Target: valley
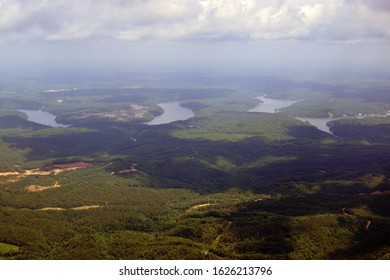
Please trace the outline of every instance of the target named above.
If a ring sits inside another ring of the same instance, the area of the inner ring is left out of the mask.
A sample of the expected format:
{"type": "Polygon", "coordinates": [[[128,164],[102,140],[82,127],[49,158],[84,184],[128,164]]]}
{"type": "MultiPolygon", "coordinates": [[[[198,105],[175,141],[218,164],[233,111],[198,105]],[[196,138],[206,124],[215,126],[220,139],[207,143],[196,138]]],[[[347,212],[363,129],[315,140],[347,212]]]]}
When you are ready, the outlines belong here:
{"type": "Polygon", "coordinates": [[[33,86],[26,84],[23,93],[13,93],[8,87],[1,90],[0,101],[0,259],[390,259],[390,130],[389,116],[375,117],[388,112],[390,104],[367,92],[367,88],[357,89],[353,81],[342,80],[342,86],[324,79],[311,83],[289,77],[276,78],[260,74],[160,74],[152,73],[147,75],[133,74],[102,86],[100,80],[74,83],[47,84],[37,79],[33,86]],[[315,119],[325,119],[330,132],[305,122],[315,119]],[[30,112],[43,113],[38,119],[31,118],[30,112]],[[39,118],[47,120],[49,114],[52,123],[39,122],[39,118]],[[114,87],[115,82],[134,86],[114,87]],[[369,115],[364,118],[355,118],[360,114],[369,115]]]}

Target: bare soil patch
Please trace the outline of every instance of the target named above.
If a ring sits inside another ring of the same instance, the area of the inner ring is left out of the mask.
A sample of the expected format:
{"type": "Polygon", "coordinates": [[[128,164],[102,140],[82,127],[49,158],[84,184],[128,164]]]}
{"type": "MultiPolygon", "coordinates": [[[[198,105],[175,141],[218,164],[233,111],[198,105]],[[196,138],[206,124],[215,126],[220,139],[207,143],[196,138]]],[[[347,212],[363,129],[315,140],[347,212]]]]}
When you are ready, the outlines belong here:
{"type": "Polygon", "coordinates": [[[62,187],[61,186],[57,181],[56,184],[51,186],[45,186],[31,185],[25,188],[30,192],[35,192],[42,191],[50,189],[62,187]]]}
{"type": "Polygon", "coordinates": [[[143,106],[138,104],[132,104],[131,106],[131,110],[134,117],[139,118],[143,118],[148,111],[148,107],[143,106]]]}
{"type": "Polygon", "coordinates": [[[114,172],[111,172],[111,175],[122,174],[126,174],[134,172],[137,172],[141,174],[146,177],[148,176],[145,172],[141,171],[138,169],[137,168],[137,164],[132,164],[129,169],[126,169],[114,172]]]}
{"type": "Polygon", "coordinates": [[[35,169],[25,170],[22,172],[0,172],[0,176],[7,177],[11,177],[11,176],[15,177],[5,181],[7,182],[15,182],[19,180],[20,178],[24,178],[28,176],[38,175],[45,176],[52,175],[56,175],[64,171],[73,171],[78,169],[85,168],[93,166],[93,164],[92,163],[80,162],[73,162],[75,163],[55,164],[45,170],[35,169]]]}
{"type": "Polygon", "coordinates": [[[389,190],[387,191],[381,191],[383,192],[379,191],[376,191],[371,193],[370,195],[376,196],[377,195],[390,195],[390,191],[389,190]]]}
{"type": "Polygon", "coordinates": [[[18,172],[0,172],[0,176],[13,176],[21,174],[18,172]]]}
{"type": "Polygon", "coordinates": [[[138,118],[143,118],[148,112],[148,107],[143,106],[139,104],[131,104],[130,107],[125,109],[113,111],[99,112],[93,112],[85,113],[85,112],[79,117],[81,118],[94,117],[103,118],[107,118],[112,119],[118,121],[123,121],[129,117],[138,118]]]}
{"type": "Polygon", "coordinates": [[[206,204],[201,204],[195,205],[189,208],[187,211],[188,212],[195,210],[196,210],[210,206],[214,205],[216,204],[210,203],[204,203],[206,204]]]}
{"type": "Polygon", "coordinates": [[[85,210],[101,208],[103,206],[99,205],[90,205],[88,206],[82,206],[70,208],[66,209],[67,208],[55,207],[45,207],[37,210],[42,211],[59,211],[72,210],[76,211],[85,210]]]}
{"type": "Polygon", "coordinates": [[[61,211],[66,210],[66,209],[59,207],[47,207],[39,209],[41,211],[61,211]]]}
{"type": "Polygon", "coordinates": [[[365,230],[368,231],[369,230],[372,223],[372,220],[370,219],[368,219],[365,226],[365,230]]]}
{"type": "Polygon", "coordinates": [[[78,207],[70,208],[72,210],[77,210],[75,211],[82,210],[94,209],[99,208],[103,206],[98,205],[91,205],[89,206],[82,206],[78,207]]]}

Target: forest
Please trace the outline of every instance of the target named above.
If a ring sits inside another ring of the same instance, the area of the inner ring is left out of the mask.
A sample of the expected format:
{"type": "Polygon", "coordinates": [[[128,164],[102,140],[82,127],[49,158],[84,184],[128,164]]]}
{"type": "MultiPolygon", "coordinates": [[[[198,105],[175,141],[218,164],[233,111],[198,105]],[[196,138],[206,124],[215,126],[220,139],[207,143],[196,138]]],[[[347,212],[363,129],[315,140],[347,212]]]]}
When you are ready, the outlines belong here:
{"type": "Polygon", "coordinates": [[[123,80],[123,84],[142,82],[142,87],[115,87],[113,82],[81,81],[55,80],[50,83],[38,79],[15,90],[5,82],[0,90],[0,259],[390,259],[390,149],[389,84],[369,89],[344,82],[312,81],[252,74],[242,75],[225,74],[213,75],[190,73],[155,73],[135,78],[133,74],[123,80]],[[187,120],[152,126],[145,123],[164,112],[157,104],[179,100],[181,105],[192,110],[195,116],[187,120]],[[260,102],[255,98],[262,95],[277,99],[297,100],[294,104],[275,113],[247,112],[260,102]],[[32,122],[20,109],[48,111],[58,117],[56,121],[71,126],[56,128],[32,122]],[[330,116],[328,124],[332,134],[320,130],[306,122],[299,121],[295,116],[326,118],[330,116]]]}

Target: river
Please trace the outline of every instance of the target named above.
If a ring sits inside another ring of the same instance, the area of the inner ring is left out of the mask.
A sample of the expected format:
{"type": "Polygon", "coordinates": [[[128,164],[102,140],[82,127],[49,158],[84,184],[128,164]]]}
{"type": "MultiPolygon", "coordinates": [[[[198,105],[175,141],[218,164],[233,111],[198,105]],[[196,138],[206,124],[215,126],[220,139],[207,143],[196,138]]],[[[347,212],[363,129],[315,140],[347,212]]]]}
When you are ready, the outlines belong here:
{"type": "Polygon", "coordinates": [[[25,113],[27,116],[29,121],[39,124],[40,124],[52,127],[60,127],[65,128],[63,127],[68,127],[71,125],[68,125],[56,122],[56,116],[48,112],[40,110],[30,110],[18,109],[18,111],[25,113]]]}
{"type": "MultiPolygon", "coordinates": [[[[274,99],[268,98],[263,96],[256,98],[262,102],[259,105],[247,111],[249,112],[257,112],[276,113],[279,109],[287,107],[299,101],[286,100],[278,99],[274,99]]],[[[332,135],[333,135],[326,123],[330,122],[330,121],[339,119],[341,118],[321,118],[299,117],[294,117],[294,118],[303,122],[307,122],[311,125],[316,127],[320,130],[332,135]]],[[[354,117],[354,118],[379,117],[386,117],[390,115],[390,111],[385,114],[375,114],[359,116],[354,117]]]]}
{"type": "Polygon", "coordinates": [[[300,117],[296,117],[294,118],[303,122],[308,122],[310,125],[315,126],[320,130],[333,135],[333,133],[329,130],[331,129],[327,126],[327,122],[338,119],[336,118],[332,118],[334,119],[328,118],[318,118],[300,117]]]}
{"type": "MultiPolygon", "coordinates": [[[[187,120],[195,115],[193,111],[180,105],[180,102],[169,102],[163,103],[156,104],[164,110],[164,112],[145,124],[150,125],[160,125],[182,120],[187,120]]],[[[275,113],[282,108],[289,106],[299,101],[273,99],[262,96],[256,98],[262,102],[257,106],[247,111],[249,112],[256,112],[275,113]]],[[[29,110],[19,109],[18,111],[25,113],[30,121],[40,124],[52,127],[69,127],[70,125],[63,124],[56,121],[56,116],[48,112],[40,110],[29,110]]],[[[320,130],[330,134],[332,134],[326,123],[338,118],[320,118],[296,117],[295,118],[303,122],[307,122],[316,127],[320,130]]],[[[384,115],[375,115],[384,117],[390,115],[388,113],[384,115]]]]}
{"type": "MultiPolygon", "coordinates": [[[[180,102],[171,102],[167,103],[162,103],[156,104],[164,110],[163,114],[154,118],[152,121],[145,123],[151,125],[157,125],[170,123],[176,121],[182,120],[186,120],[194,116],[193,111],[180,105],[180,102]]],[[[264,96],[257,97],[261,104],[247,111],[250,112],[256,112],[275,113],[282,108],[287,107],[299,101],[300,100],[290,100],[274,99],[268,98],[264,96]]],[[[299,121],[307,122],[321,130],[331,134],[331,132],[326,124],[327,122],[333,120],[326,118],[314,118],[296,117],[299,121]]]]}
{"type": "MultiPolygon", "coordinates": [[[[162,114],[156,117],[151,121],[144,124],[153,125],[160,125],[182,120],[187,120],[195,115],[193,111],[180,105],[180,102],[169,102],[163,103],[156,104],[164,110],[162,114]]],[[[30,110],[18,109],[18,111],[25,113],[27,116],[29,121],[40,124],[52,127],[68,127],[71,125],[68,125],[56,122],[56,116],[48,112],[40,110],[30,110]]]]}
{"type": "Polygon", "coordinates": [[[257,112],[274,113],[281,109],[289,106],[299,101],[295,100],[290,100],[274,99],[268,98],[264,96],[261,96],[256,98],[260,101],[259,105],[247,111],[250,112],[257,112]]]}
{"type": "Polygon", "coordinates": [[[160,115],[156,117],[151,121],[144,124],[151,125],[156,125],[167,124],[173,122],[182,120],[186,120],[194,116],[195,115],[193,111],[180,105],[180,102],[170,102],[166,103],[162,103],[156,104],[164,110],[163,114],[160,115]]]}
{"type": "MultiPolygon", "coordinates": [[[[300,100],[290,100],[274,99],[268,98],[264,96],[256,97],[260,102],[260,104],[254,108],[247,111],[250,112],[257,112],[274,113],[278,112],[282,108],[287,107],[299,101],[300,100]]],[[[325,118],[314,118],[298,117],[294,117],[303,122],[307,122],[312,125],[318,128],[320,130],[332,134],[329,128],[326,123],[335,119],[325,118]]]]}

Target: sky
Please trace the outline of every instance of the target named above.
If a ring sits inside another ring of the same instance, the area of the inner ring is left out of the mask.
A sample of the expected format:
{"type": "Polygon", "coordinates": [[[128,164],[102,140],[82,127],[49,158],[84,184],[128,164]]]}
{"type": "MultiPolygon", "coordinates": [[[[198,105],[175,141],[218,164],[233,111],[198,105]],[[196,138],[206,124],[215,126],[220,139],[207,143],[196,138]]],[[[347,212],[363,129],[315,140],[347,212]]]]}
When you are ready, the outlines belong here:
{"type": "Polygon", "coordinates": [[[390,1],[385,0],[217,0],[33,0],[0,0],[0,67],[5,68],[13,66],[63,66],[153,68],[207,68],[302,67],[316,67],[387,68],[390,64],[390,1]]]}

